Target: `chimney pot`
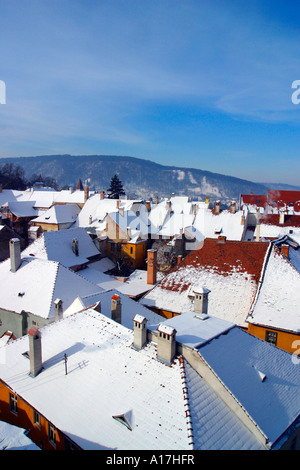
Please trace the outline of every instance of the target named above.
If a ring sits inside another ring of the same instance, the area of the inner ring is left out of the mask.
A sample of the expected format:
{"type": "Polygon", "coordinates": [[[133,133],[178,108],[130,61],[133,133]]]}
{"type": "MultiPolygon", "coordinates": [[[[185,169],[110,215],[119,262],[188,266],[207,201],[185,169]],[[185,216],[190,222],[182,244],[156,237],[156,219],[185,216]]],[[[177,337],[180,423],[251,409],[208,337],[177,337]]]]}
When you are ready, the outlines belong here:
{"type": "Polygon", "coordinates": [[[176,351],[176,329],[166,325],[160,324],[157,329],[158,333],[157,346],[157,358],[162,362],[169,364],[171,363],[175,355],[176,351]]]}
{"type": "Polygon", "coordinates": [[[208,308],[208,295],[210,292],[210,290],[204,287],[197,287],[193,289],[194,297],[194,311],[198,313],[200,313],[207,314],[208,308]]]}
{"type": "Polygon", "coordinates": [[[133,319],[134,325],[134,341],[133,346],[137,349],[142,349],[145,344],[147,341],[147,319],[144,317],[138,314],[137,313],[133,319]]]}

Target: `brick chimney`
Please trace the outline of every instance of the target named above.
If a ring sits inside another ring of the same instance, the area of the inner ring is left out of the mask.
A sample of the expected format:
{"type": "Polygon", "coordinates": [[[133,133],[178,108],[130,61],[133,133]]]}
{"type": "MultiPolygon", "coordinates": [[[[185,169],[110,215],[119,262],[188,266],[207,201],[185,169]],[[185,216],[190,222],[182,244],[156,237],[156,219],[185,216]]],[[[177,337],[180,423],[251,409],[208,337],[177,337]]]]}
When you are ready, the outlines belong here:
{"type": "Polygon", "coordinates": [[[40,331],[36,328],[32,327],[28,332],[29,340],[29,349],[30,367],[30,371],[29,375],[33,377],[37,376],[42,369],[42,354],[41,335],[40,331]]]}
{"type": "Polygon", "coordinates": [[[112,296],[111,303],[111,319],[121,324],[121,317],[122,309],[121,300],[119,296],[120,295],[115,294],[112,296]]]}
{"type": "Polygon", "coordinates": [[[157,359],[165,363],[170,364],[175,356],[176,350],[176,329],[166,325],[160,324],[157,329],[158,333],[157,344],[157,359]]]}
{"type": "Polygon", "coordinates": [[[200,313],[207,314],[208,308],[208,295],[210,292],[210,290],[204,287],[194,287],[193,291],[195,295],[194,300],[194,311],[198,313],[200,313]]]}
{"type": "Polygon", "coordinates": [[[62,319],[63,317],[63,301],[60,299],[56,299],[54,302],[54,309],[55,317],[55,321],[58,321],[62,319]]]}
{"type": "Polygon", "coordinates": [[[282,244],[281,247],[281,253],[288,258],[289,258],[289,245],[287,244],[282,244]]]}
{"type": "Polygon", "coordinates": [[[84,202],[86,202],[88,200],[89,196],[89,188],[86,184],[84,187],[84,202]]]}
{"type": "Polygon", "coordinates": [[[148,249],[150,250],[147,250],[147,284],[152,284],[152,285],[156,284],[157,278],[157,250],[152,249],[148,249]]]}
{"type": "Polygon", "coordinates": [[[147,319],[144,317],[138,314],[136,314],[133,319],[134,325],[134,341],[133,346],[137,349],[142,349],[145,344],[147,341],[147,319]]]}
{"type": "Polygon", "coordinates": [[[182,262],[183,256],[184,255],[178,255],[177,258],[177,263],[178,265],[182,262]]]}
{"type": "Polygon", "coordinates": [[[9,244],[10,252],[11,270],[12,272],[16,272],[20,266],[21,264],[21,244],[19,239],[17,238],[11,238],[9,244]]]}
{"type": "Polygon", "coordinates": [[[146,201],[145,203],[146,209],[149,213],[151,210],[151,202],[150,201],[146,201]]]}
{"type": "Polygon", "coordinates": [[[104,191],[101,191],[100,194],[100,199],[103,200],[104,198],[104,191]]]}

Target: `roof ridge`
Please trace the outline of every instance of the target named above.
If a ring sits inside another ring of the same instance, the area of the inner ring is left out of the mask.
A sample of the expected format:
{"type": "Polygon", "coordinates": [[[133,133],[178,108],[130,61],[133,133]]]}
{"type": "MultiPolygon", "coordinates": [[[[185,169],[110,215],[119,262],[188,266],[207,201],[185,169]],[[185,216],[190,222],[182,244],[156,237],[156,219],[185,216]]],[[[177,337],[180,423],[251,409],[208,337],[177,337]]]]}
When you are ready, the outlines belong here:
{"type": "MultiPolygon", "coordinates": [[[[52,307],[55,289],[58,276],[59,266],[60,268],[60,263],[56,261],[52,262],[51,260],[51,262],[56,264],[56,272],[54,277],[54,281],[52,287],[51,301],[49,306],[48,317],[49,318],[50,318],[50,314],[52,307]]],[[[47,261],[49,261],[48,259],[47,261]]]]}
{"type": "Polygon", "coordinates": [[[188,390],[186,379],[185,369],[183,356],[179,356],[180,369],[180,373],[183,387],[184,409],[185,407],[186,420],[188,436],[188,443],[191,447],[191,449],[194,449],[194,445],[193,430],[192,421],[189,403],[188,390]]]}

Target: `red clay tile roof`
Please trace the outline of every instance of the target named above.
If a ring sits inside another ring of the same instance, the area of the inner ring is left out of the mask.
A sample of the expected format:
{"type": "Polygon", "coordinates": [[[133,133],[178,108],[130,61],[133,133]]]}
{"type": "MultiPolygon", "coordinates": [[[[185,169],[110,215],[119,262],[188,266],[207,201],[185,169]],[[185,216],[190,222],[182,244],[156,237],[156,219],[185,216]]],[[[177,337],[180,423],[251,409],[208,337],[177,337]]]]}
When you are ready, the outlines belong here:
{"type": "Polygon", "coordinates": [[[274,204],[278,207],[290,206],[290,203],[294,205],[295,212],[300,210],[300,191],[275,190],[268,190],[268,202],[270,205],[274,205],[274,204]]]}
{"type": "Polygon", "coordinates": [[[226,276],[233,272],[248,273],[250,278],[258,284],[265,256],[269,243],[265,242],[230,241],[228,240],[224,243],[220,243],[215,239],[205,239],[204,245],[200,250],[196,250],[186,256],[182,263],[173,269],[172,273],[177,272],[177,276],[168,276],[161,282],[160,287],[164,289],[176,291],[182,291],[186,290],[190,287],[191,282],[184,280],[187,267],[210,269],[209,270],[224,276],[226,276]]]}
{"type": "Polygon", "coordinates": [[[284,223],[282,224],[279,223],[279,214],[267,214],[261,216],[259,221],[261,225],[262,224],[279,226],[288,227],[300,227],[300,215],[293,215],[285,214],[284,219],[284,223]]]}
{"type": "Polygon", "coordinates": [[[265,195],[256,195],[252,194],[248,195],[246,194],[242,194],[241,197],[243,203],[253,205],[257,205],[261,207],[263,207],[266,205],[267,201],[267,196],[265,195]]]}

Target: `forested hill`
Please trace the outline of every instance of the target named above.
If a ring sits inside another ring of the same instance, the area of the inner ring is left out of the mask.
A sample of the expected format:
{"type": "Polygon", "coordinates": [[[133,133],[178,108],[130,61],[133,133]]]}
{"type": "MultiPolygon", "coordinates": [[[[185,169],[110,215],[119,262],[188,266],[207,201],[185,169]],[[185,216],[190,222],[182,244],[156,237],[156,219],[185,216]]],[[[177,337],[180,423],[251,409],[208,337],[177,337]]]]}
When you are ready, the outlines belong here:
{"type": "Polygon", "coordinates": [[[60,187],[76,187],[78,180],[88,184],[92,190],[105,190],[109,187],[112,176],[117,173],[128,196],[142,198],[148,198],[158,196],[169,197],[172,193],[189,196],[193,198],[205,199],[207,195],[212,200],[220,199],[225,202],[231,199],[238,199],[241,193],[265,194],[268,188],[264,185],[241,179],[198,169],[161,165],[148,160],[125,156],[96,155],[92,156],[50,155],[44,156],[9,158],[4,158],[0,160],[1,165],[7,162],[22,166],[26,178],[34,174],[44,177],[54,178],[60,187]]]}

